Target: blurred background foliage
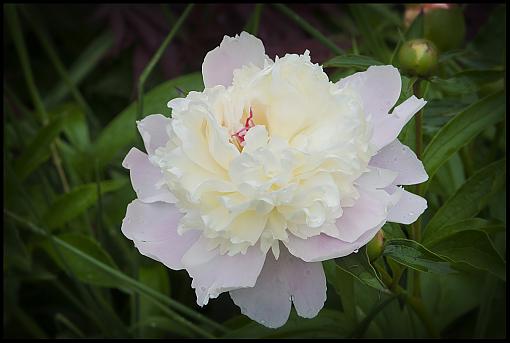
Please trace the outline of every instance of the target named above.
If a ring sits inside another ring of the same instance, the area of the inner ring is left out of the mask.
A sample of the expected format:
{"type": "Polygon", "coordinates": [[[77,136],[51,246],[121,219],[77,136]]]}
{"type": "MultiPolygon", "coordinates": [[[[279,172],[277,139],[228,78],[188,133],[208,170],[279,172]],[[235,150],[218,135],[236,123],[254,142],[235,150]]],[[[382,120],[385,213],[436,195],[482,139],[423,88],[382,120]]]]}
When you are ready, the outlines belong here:
{"type": "Polygon", "coordinates": [[[4,185],[3,323],[4,337],[69,338],[98,337],[435,337],[506,337],[506,4],[466,4],[443,10],[386,4],[242,5],[200,4],[191,8],[184,5],[6,5],[4,9],[3,145],[4,185]],[[332,82],[374,64],[393,64],[403,71],[402,100],[417,92],[428,101],[419,122],[411,120],[398,138],[420,154],[431,179],[417,191],[426,196],[429,206],[417,228],[395,224],[385,224],[383,242],[345,258],[324,262],[328,283],[328,301],[315,319],[303,319],[292,313],[286,326],[272,331],[242,316],[226,292],[203,308],[197,307],[187,272],[170,270],[139,253],[119,230],[128,203],[136,197],[121,162],[131,146],[144,147],[135,128],[135,120],[155,112],[171,116],[166,102],[191,90],[203,90],[200,71],[203,57],[227,35],[233,36],[244,29],[261,37],[271,58],[310,49],[313,62],[322,63],[332,82]],[[399,49],[414,37],[430,39],[439,50],[436,68],[422,78],[406,73],[399,60],[399,49]]]}

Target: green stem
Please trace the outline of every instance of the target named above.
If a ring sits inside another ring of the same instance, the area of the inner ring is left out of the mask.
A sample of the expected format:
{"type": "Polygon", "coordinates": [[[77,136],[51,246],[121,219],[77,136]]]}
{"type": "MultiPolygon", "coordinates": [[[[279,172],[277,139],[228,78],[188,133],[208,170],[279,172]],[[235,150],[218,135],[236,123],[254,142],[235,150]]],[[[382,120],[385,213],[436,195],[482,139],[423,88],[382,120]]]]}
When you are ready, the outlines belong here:
{"type": "Polygon", "coordinates": [[[142,294],[162,303],[177,310],[222,332],[228,332],[229,330],[223,326],[196,312],[190,309],[176,301],[145,285],[117,270],[91,257],[64,241],[56,237],[49,234],[43,229],[4,208],[5,214],[27,227],[33,232],[50,238],[57,244],[92,264],[133,288],[142,294]]]}
{"type": "Polygon", "coordinates": [[[334,53],[339,55],[346,53],[328,38],[316,29],[305,20],[296,13],[289,8],[283,4],[274,4],[272,5],[295,22],[304,30],[312,36],[318,40],[327,47],[334,53]]]}
{"type": "Polygon", "coordinates": [[[143,101],[144,85],[146,81],[156,65],[158,63],[166,49],[178,31],[189,14],[194,5],[195,4],[189,4],[181,15],[172,29],[159,48],[153,56],[146,67],[144,69],[140,76],[138,84],[138,93],[137,114],[137,118],[141,118],[143,111],[143,101]]]}
{"type": "Polygon", "coordinates": [[[398,285],[395,286],[393,281],[391,277],[384,268],[377,264],[375,264],[375,267],[379,273],[384,284],[395,294],[401,297],[414,311],[424,324],[427,331],[431,336],[435,338],[439,338],[439,333],[435,327],[421,299],[410,295],[400,286],[398,285]]]}

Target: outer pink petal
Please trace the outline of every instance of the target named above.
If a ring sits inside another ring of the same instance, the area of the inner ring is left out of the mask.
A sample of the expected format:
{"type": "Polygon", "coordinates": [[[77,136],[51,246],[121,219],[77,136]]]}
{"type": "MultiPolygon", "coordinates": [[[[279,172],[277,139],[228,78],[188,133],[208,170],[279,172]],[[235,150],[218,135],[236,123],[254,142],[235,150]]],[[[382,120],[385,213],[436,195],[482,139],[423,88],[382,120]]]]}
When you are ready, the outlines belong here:
{"type": "Polygon", "coordinates": [[[182,258],[182,262],[189,274],[193,279],[191,286],[195,289],[197,300],[199,306],[207,305],[209,298],[215,298],[221,293],[232,290],[245,287],[253,287],[259,275],[265,260],[265,256],[257,245],[249,248],[245,254],[239,254],[232,256],[224,255],[220,255],[217,248],[209,251],[206,238],[197,241],[182,258]]]}
{"type": "Polygon", "coordinates": [[[134,241],[135,245],[139,250],[141,254],[160,261],[168,267],[175,270],[182,269],[181,259],[184,254],[198,238],[197,232],[188,232],[182,235],[177,234],[177,226],[182,215],[174,205],[162,202],[147,204],[136,199],[128,205],[126,216],[123,221],[121,230],[126,237],[134,241]]]}
{"type": "Polygon", "coordinates": [[[143,202],[149,203],[157,201],[162,201],[170,203],[175,203],[176,199],[166,186],[158,187],[157,184],[162,180],[163,176],[161,169],[153,165],[149,160],[147,155],[136,148],[132,148],[122,162],[122,166],[130,170],[130,174],[131,182],[139,200],[143,202]]]}
{"type": "Polygon", "coordinates": [[[148,154],[152,155],[157,148],[161,146],[165,146],[170,139],[167,132],[167,126],[171,124],[171,119],[164,116],[160,114],[154,114],[148,116],[137,122],[137,126],[140,133],[144,142],[145,147],[148,154]]]}
{"type": "Polygon", "coordinates": [[[416,113],[426,104],[425,100],[417,98],[413,95],[394,109],[392,113],[381,118],[373,118],[374,130],[371,141],[377,149],[381,149],[395,140],[402,129],[412,116],[416,113]]]}
{"type": "Polygon", "coordinates": [[[233,71],[251,63],[261,68],[264,66],[265,54],[265,50],[262,41],[256,37],[246,32],[242,32],[239,36],[232,37],[224,36],[220,46],[207,53],[202,64],[202,71],[205,88],[213,87],[217,85],[222,85],[226,87],[231,86],[233,78],[233,71]]]}
{"type": "Polygon", "coordinates": [[[427,200],[415,194],[406,191],[398,187],[393,186],[386,189],[391,193],[394,192],[401,192],[400,198],[398,202],[392,207],[388,214],[387,221],[405,224],[410,224],[416,221],[421,214],[426,210],[427,206],[427,200]]]}
{"type": "Polygon", "coordinates": [[[404,145],[396,138],[394,141],[383,148],[370,160],[369,165],[394,171],[398,173],[398,175],[393,183],[397,185],[409,185],[421,183],[428,180],[428,176],[421,161],[417,157],[415,153],[408,147],[404,145]]]}
{"type": "Polygon", "coordinates": [[[337,219],[336,224],[338,228],[338,235],[335,237],[345,242],[350,243],[356,242],[362,235],[376,226],[382,223],[386,220],[387,214],[386,210],[390,200],[390,198],[384,190],[366,190],[362,188],[358,188],[360,197],[352,207],[347,207],[343,208],[343,213],[341,217],[337,219]]]}
{"type": "Polygon", "coordinates": [[[368,243],[382,227],[383,223],[369,230],[362,235],[354,242],[350,243],[322,234],[305,239],[299,238],[293,235],[289,235],[289,241],[284,243],[291,254],[307,262],[316,262],[346,256],[356,251],[361,247],[368,243]]]}
{"type": "Polygon", "coordinates": [[[373,121],[378,121],[388,114],[389,111],[397,101],[400,95],[401,89],[401,78],[398,69],[390,65],[372,66],[365,71],[356,73],[339,81],[338,84],[341,87],[347,86],[358,91],[361,96],[364,106],[367,115],[371,116],[373,121]]]}
{"type": "Polygon", "coordinates": [[[378,189],[385,188],[390,185],[394,184],[394,182],[398,175],[398,173],[394,171],[387,168],[382,167],[374,166],[369,165],[369,171],[361,175],[355,182],[358,185],[366,189],[378,189]]]}
{"type": "Polygon", "coordinates": [[[273,328],[280,327],[286,323],[291,309],[291,302],[293,302],[298,315],[307,318],[314,318],[323,306],[326,299],[326,281],[321,262],[308,263],[296,258],[284,248],[282,248],[277,262],[272,254],[268,254],[266,261],[254,287],[230,291],[230,295],[236,305],[240,307],[243,314],[264,325],[273,328]]]}

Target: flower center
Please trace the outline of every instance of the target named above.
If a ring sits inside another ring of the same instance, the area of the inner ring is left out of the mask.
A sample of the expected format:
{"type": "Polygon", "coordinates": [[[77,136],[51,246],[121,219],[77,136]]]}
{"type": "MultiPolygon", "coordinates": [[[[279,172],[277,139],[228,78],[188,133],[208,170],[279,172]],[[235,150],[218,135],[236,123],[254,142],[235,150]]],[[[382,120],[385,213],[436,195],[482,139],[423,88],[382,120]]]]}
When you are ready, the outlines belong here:
{"type": "Polygon", "coordinates": [[[253,112],[251,107],[250,105],[249,115],[246,120],[244,126],[233,134],[231,136],[235,138],[236,146],[237,144],[240,151],[244,145],[245,136],[249,130],[250,129],[255,126],[254,122],[253,121],[253,112]]]}

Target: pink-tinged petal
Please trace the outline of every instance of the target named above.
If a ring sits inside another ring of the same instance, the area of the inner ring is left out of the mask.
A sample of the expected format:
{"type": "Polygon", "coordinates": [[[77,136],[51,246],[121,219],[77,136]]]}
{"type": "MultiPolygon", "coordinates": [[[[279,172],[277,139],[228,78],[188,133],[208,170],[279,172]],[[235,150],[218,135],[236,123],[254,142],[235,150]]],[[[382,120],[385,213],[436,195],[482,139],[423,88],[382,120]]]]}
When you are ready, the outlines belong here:
{"type": "Polygon", "coordinates": [[[416,221],[421,214],[426,210],[427,206],[427,200],[417,195],[404,190],[398,187],[393,186],[388,188],[388,192],[401,192],[400,197],[398,201],[389,211],[387,220],[390,222],[393,222],[405,224],[410,224],[416,221]],[[390,190],[391,187],[394,190],[390,190]]]}
{"type": "Polygon", "coordinates": [[[393,184],[398,175],[398,173],[385,167],[373,166],[369,166],[369,171],[361,175],[355,182],[358,185],[366,189],[381,189],[393,184]]]}
{"type": "Polygon", "coordinates": [[[215,298],[220,294],[224,292],[240,288],[254,286],[264,263],[265,256],[258,246],[253,246],[247,249],[246,254],[238,254],[233,256],[223,255],[219,254],[218,248],[211,250],[207,244],[207,239],[201,238],[190,248],[182,258],[182,262],[189,274],[193,279],[191,286],[195,289],[198,305],[202,306],[207,304],[210,298],[215,298]]]}
{"type": "Polygon", "coordinates": [[[171,119],[164,116],[160,114],[154,114],[148,116],[137,122],[137,126],[140,133],[144,142],[145,147],[148,154],[150,155],[154,154],[154,152],[158,147],[165,146],[170,139],[167,132],[167,127],[171,124],[171,119]]]}
{"type": "Polygon", "coordinates": [[[348,243],[352,243],[356,241],[365,233],[386,220],[387,214],[387,209],[390,199],[389,195],[383,190],[366,190],[368,189],[358,188],[360,196],[353,207],[344,207],[342,216],[337,219],[336,224],[338,231],[336,238],[348,243]]]}
{"type": "Polygon", "coordinates": [[[222,85],[226,87],[231,86],[233,79],[233,71],[247,65],[253,64],[261,68],[264,66],[265,54],[265,49],[261,40],[254,36],[246,32],[242,32],[239,36],[232,37],[224,36],[220,46],[207,53],[202,64],[202,71],[204,84],[206,88],[213,87],[217,85],[222,85]]]}
{"type": "Polygon", "coordinates": [[[147,204],[136,199],[128,205],[126,215],[122,223],[121,232],[128,238],[134,241],[135,245],[139,250],[141,254],[160,261],[168,267],[175,270],[182,269],[181,259],[184,254],[198,238],[198,233],[194,231],[187,232],[182,235],[177,234],[177,226],[183,214],[179,212],[175,205],[162,202],[147,204]]]}
{"type": "Polygon", "coordinates": [[[147,155],[136,148],[132,148],[125,157],[122,163],[123,167],[130,170],[130,176],[131,182],[139,200],[146,203],[161,201],[171,203],[175,203],[176,199],[172,193],[168,189],[165,185],[158,186],[163,177],[161,169],[153,165],[149,160],[147,155]]]}
{"type": "Polygon", "coordinates": [[[350,243],[322,234],[305,239],[299,238],[293,235],[289,235],[289,241],[284,243],[290,253],[306,262],[316,262],[346,256],[355,252],[370,241],[382,227],[383,223],[362,234],[355,242],[350,243]]]}
{"type": "Polygon", "coordinates": [[[381,149],[395,140],[402,129],[411,118],[416,113],[426,104],[425,100],[417,98],[413,95],[394,109],[392,113],[380,118],[374,119],[373,124],[374,132],[371,141],[378,150],[381,149]]]}
{"type": "Polygon", "coordinates": [[[397,101],[400,95],[401,89],[401,77],[398,69],[390,65],[372,66],[363,72],[359,72],[340,80],[337,84],[341,87],[348,87],[357,91],[361,96],[366,114],[371,117],[373,121],[378,121],[388,114],[389,111],[397,101]]]}
{"type": "Polygon", "coordinates": [[[292,301],[299,316],[307,318],[314,318],[323,306],[326,299],[326,281],[321,262],[307,263],[293,256],[284,247],[280,252],[279,259],[275,260],[273,254],[268,254],[266,261],[254,287],[230,291],[230,295],[236,305],[240,307],[243,314],[264,325],[275,329],[285,324],[289,316],[292,301]]]}
{"type": "Polygon", "coordinates": [[[383,148],[370,160],[369,165],[381,168],[389,169],[398,173],[398,175],[394,181],[394,184],[399,185],[409,185],[422,183],[428,180],[428,176],[421,161],[417,157],[415,153],[408,147],[397,139],[383,148]]]}

